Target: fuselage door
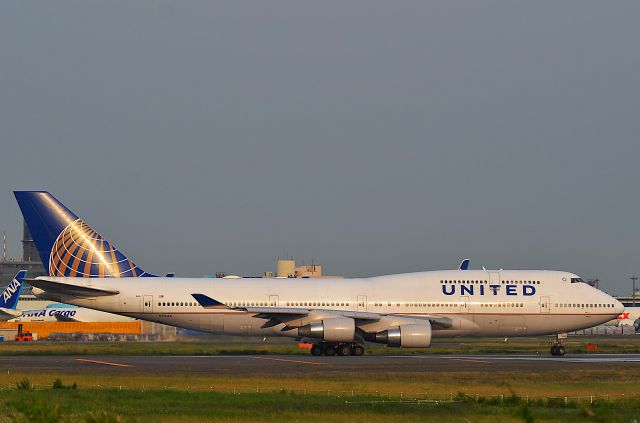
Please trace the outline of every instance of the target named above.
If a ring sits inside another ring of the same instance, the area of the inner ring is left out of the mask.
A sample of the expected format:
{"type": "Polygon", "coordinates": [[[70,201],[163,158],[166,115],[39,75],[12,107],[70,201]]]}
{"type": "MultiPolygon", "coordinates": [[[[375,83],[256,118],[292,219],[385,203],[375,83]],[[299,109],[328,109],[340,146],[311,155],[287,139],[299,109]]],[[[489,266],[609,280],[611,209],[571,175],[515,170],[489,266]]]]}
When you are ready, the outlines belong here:
{"type": "Polygon", "coordinates": [[[357,311],[367,311],[367,297],[363,295],[358,295],[357,300],[357,311]]]}
{"type": "Polygon", "coordinates": [[[469,313],[469,304],[470,304],[468,296],[463,296],[461,297],[460,308],[460,313],[469,313]]]}
{"type": "Polygon", "coordinates": [[[542,314],[546,314],[550,313],[550,298],[545,296],[546,297],[541,297],[540,304],[540,313],[542,314]]]}
{"type": "Polygon", "coordinates": [[[272,307],[278,307],[279,300],[279,296],[277,295],[270,295],[269,298],[269,306],[272,307]]]}
{"type": "Polygon", "coordinates": [[[144,295],[143,298],[143,313],[152,313],[153,311],[153,296],[149,295],[144,295]]]}

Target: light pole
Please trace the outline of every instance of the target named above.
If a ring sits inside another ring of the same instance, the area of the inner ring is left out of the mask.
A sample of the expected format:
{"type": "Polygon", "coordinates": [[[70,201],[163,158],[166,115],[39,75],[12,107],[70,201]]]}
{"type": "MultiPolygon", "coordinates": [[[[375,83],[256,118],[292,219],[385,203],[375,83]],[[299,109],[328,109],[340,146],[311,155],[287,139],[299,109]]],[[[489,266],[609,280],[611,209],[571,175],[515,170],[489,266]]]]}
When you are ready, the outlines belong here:
{"type": "Polygon", "coordinates": [[[636,305],[636,282],[638,278],[639,277],[633,276],[630,278],[632,281],[633,286],[632,297],[632,304],[634,308],[636,305]]]}

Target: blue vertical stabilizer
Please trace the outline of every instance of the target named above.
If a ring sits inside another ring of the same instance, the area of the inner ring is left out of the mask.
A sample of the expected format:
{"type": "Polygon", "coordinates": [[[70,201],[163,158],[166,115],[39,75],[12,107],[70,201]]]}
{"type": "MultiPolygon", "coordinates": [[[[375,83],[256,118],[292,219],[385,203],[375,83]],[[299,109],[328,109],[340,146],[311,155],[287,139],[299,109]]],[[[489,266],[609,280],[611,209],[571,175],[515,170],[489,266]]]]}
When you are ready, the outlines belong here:
{"type": "Polygon", "coordinates": [[[135,264],[49,193],[45,191],[14,191],[15,196],[36,245],[45,269],[50,276],[83,277],[127,277],[154,276],[145,272],[135,264]]]}
{"type": "Polygon", "coordinates": [[[3,292],[0,298],[0,307],[2,308],[11,309],[15,310],[17,306],[19,299],[23,286],[23,280],[26,276],[27,272],[26,270],[20,270],[13,279],[7,286],[3,292]]]}

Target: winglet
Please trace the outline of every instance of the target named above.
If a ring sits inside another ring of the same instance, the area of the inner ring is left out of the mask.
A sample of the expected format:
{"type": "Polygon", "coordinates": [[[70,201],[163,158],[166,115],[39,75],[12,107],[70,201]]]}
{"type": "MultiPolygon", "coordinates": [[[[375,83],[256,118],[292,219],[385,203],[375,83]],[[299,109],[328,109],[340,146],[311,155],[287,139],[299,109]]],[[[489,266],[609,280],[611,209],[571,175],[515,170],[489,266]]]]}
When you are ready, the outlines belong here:
{"type": "Polygon", "coordinates": [[[220,309],[220,308],[227,309],[230,308],[218,301],[203,294],[192,294],[193,298],[204,308],[209,309],[215,308],[220,309]]]}
{"type": "Polygon", "coordinates": [[[470,264],[470,259],[466,258],[462,260],[458,268],[458,270],[468,270],[469,262],[470,264]]]}

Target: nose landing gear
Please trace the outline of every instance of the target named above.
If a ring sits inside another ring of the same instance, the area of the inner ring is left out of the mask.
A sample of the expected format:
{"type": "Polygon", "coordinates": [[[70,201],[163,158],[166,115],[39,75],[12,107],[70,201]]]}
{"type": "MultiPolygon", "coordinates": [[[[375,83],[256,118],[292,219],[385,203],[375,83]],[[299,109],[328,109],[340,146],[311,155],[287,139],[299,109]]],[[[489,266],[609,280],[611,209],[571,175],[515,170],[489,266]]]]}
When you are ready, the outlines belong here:
{"type": "Polygon", "coordinates": [[[567,338],[567,334],[565,333],[560,333],[558,334],[557,334],[555,342],[553,344],[550,349],[550,352],[552,356],[564,356],[566,352],[565,348],[562,344],[562,341],[567,338]]]}
{"type": "Polygon", "coordinates": [[[311,349],[311,354],[315,356],[322,356],[320,355],[332,356],[336,355],[343,356],[353,355],[354,356],[362,356],[364,353],[364,347],[360,345],[353,342],[351,343],[338,343],[324,342],[325,341],[314,344],[311,349]]]}

